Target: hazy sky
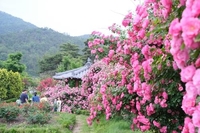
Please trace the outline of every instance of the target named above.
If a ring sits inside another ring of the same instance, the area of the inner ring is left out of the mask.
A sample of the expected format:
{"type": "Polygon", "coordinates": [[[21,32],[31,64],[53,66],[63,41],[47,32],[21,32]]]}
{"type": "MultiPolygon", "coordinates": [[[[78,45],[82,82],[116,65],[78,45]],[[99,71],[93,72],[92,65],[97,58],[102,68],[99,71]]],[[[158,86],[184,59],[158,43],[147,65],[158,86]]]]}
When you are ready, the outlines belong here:
{"type": "Polygon", "coordinates": [[[126,14],[130,11],[134,11],[136,5],[135,0],[0,0],[0,10],[12,15],[18,17],[39,27],[47,27],[59,32],[64,33],[64,32],[70,35],[75,36],[86,34],[89,34],[93,31],[99,31],[106,34],[108,33],[108,27],[114,23],[121,24],[122,20],[126,14]]]}

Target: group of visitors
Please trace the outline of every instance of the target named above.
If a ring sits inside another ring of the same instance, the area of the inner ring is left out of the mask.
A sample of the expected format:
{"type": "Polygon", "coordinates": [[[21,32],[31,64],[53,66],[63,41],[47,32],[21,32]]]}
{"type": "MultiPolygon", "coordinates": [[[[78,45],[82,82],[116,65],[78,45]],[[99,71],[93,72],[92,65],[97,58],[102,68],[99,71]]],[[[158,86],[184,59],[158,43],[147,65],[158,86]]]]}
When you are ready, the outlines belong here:
{"type": "MultiPolygon", "coordinates": [[[[16,100],[17,105],[19,105],[19,106],[25,103],[29,103],[28,99],[29,99],[28,97],[27,90],[23,90],[19,98],[19,99],[16,100]]],[[[37,95],[37,92],[34,92],[34,96],[33,94],[31,101],[32,99],[32,104],[35,103],[44,102],[48,102],[48,100],[46,96],[42,95],[41,98],[37,95]]],[[[61,102],[60,97],[59,97],[55,99],[53,105],[54,103],[53,108],[54,112],[61,112],[61,102]]]]}
{"type": "MultiPolygon", "coordinates": [[[[15,102],[19,105],[26,103],[29,103],[28,99],[29,99],[27,92],[27,90],[23,90],[19,98],[19,99],[15,102]]],[[[37,103],[45,101],[48,101],[46,97],[44,97],[40,99],[40,98],[37,94],[37,92],[34,92],[34,96],[33,94],[31,101],[32,99],[32,103],[37,103]]]]}

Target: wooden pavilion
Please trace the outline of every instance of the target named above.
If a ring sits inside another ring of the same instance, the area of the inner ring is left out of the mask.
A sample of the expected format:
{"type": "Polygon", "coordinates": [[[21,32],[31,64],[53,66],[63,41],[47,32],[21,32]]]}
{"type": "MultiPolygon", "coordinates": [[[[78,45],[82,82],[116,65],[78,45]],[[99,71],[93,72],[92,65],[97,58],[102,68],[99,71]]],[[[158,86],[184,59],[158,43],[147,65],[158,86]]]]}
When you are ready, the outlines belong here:
{"type": "Polygon", "coordinates": [[[78,87],[79,86],[81,81],[82,81],[83,76],[85,76],[85,75],[89,69],[92,64],[91,59],[88,58],[87,62],[84,66],[74,69],[62,72],[57,73],[52,77],[56,80],[63,80],[67,79],[67,81],[74,80],[75,82],[75,87],[78,87]]]}

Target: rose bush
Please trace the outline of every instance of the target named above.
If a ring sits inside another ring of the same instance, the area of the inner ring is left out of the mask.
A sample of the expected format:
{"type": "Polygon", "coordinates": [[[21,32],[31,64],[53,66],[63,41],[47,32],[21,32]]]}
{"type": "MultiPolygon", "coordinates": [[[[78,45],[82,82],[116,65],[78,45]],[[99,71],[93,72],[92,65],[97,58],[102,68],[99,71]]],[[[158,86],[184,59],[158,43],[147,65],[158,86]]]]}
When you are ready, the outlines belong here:
{"type": "Polygon", "coordinates": [[[105,113],[107,119],[113,117],[117,114],[125,114],[130,116],[134,115],[131,128],[137,127],[143,131],[148,130],[153,130],[164,133],[169,132],[181,132],[185,133],[190,132],[192,133],[198,131],[200,127],[198,115],[200,111],[199,107],[198,99],[200,83],[200,72],[199,68],[200,64],[199,53],[200,44],[199,41],[200,23],[199,16],[200,12],[199,8],[200,2],[197,0],[146,0],[142,5],[138,5],[134,15],[130,11],[122,22],[123,28],[115,24],[109,28],[116,35],[106,36],[98,32],[93,32],[93,38],[88,42],[88,46],[91,50],[91,53],[96,55],[96,59],[104,62],[98,62],[91,67],[90,71],[84,79],[82,88],[88,96],[90,111],[90,115],[88,119],[89,125],[101,113],[105,113]]]}
{"type": "Polygon", "coordinates": [[[52,105],[53,106],[54,99],[60,97],[62,102],[62,112],[65,112],[74,113],[75,110],[80,109],[78,110],[84,109],[82,110],[88,109],[88,106],[87,95],[84,94],[80,91],[81,89],[77,87],[72,87],[72,88],[67,85],[62,81],[59,81],[55,86],[46,88],[44,93],[42,94],[50,96],[48,97],[49,101],[52,105]]]}

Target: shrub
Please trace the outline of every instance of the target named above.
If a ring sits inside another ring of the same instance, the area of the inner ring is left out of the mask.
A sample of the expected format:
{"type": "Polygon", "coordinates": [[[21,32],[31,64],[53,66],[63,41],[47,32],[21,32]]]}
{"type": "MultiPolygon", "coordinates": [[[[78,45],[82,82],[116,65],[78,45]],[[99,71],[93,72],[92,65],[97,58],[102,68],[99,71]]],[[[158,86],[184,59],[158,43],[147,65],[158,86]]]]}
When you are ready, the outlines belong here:
{"type": "Polygon", "coordinates": [[[0,96],[0,98],[5,99],[9,99],[14,97],[18,97],[20,94],[22,90],[22,86],[23,86],[21,77],[19,73],[17,72],[8,71],[5,69],[0,69],[0,93],[1,91],[0,96]]]}
{"type": "Polygon", "coordinates": [[[88,109],[88,105],[87,96],[82,94],[81,89],[77,87],[70,88],[68,85],[62,85],[65,83],[61,81],[54,87],[49,87],[44,93],[44,95],[49,95],[49,101],[51,101],[53,105],[54,98],[60,97],[62,102],[62,112],[66,112],[73,113],[78,109],[84,109],[82,110],[88,109]]]}
{"type": "Polygon", "coordinates": [[[55,82],[52,78],[45,78],[47,79],[43,79],[39,84],[37,88],[37,90],[41,92],[45,91],[46,88],[54,86],[56,84],[56,80],[55,82]]]}
{"type": "Polygon", "coordinates": [[[13,105],[9,106],[6,106],[0,107],[0,118],[3,118],[7,120],[5,121],[11,121],[17,118],[17,115],[18,117],[20,113],[20,109],[16,106],[11,106],[13,105]]]}
{"type": "Polygon", "coordinates": [[[6,103],[16,102],[17,98],[13,98],[5,100],[6,103]]]}
{"type": "Polygon", "coordinates": [[[58,121],[62,126],[62,127],[70,129],[72,128],[76,121],[76,116],[74,114],[64,115],[62,113],[58,115],[62,116],[63,117],[59,117],[58,121]]]}
{"type": "MultiPolygon", "coordinates": [[[[24,116],[27,116],[29,111],[34,109],[33,107],[32,109],[30,104],[23,104],[21,107],[22,112],[24,116]]],[[[35,109],[35,110],[36,110],[37,109],[35,109]]],[[[33,110],[33,112],[34,112],[34,111],[33,110]]]]}
{"type": "Polygon", "coordinates": [[[50,114],[43,111],[39,111],[39,110],[35,112],[29,112],[29,114],[27,118],[28,123],[33,124],[44,124],[48,123],[48,122],[51,118],[50,114]]]}
{"type": "Polygon", "coordinates": [[[38,103],[33,103],[32,107],[34,107],[38,109],[46,112],[50,112],[52,107],[51,106],[48,102],[42,102],[38,103]]]}

